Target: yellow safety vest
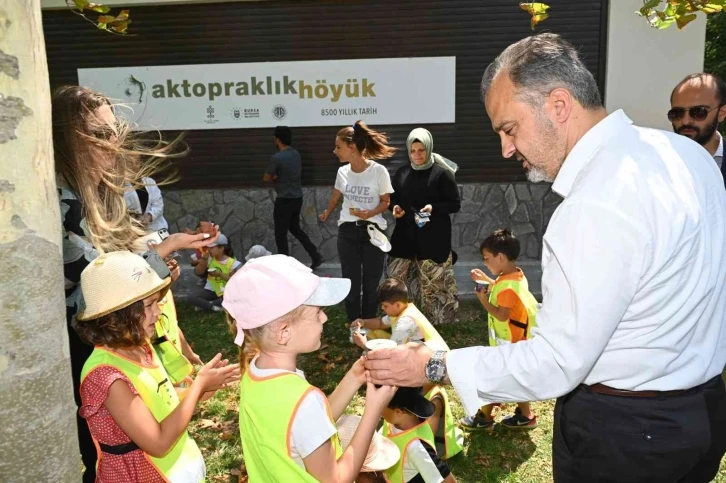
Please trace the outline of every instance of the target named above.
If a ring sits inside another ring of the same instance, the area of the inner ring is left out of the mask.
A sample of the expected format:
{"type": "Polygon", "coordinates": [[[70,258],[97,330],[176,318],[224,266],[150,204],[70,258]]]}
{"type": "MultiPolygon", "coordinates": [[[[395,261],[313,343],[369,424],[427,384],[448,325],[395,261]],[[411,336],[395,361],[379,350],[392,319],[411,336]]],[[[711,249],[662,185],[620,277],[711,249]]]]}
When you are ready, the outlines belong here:
{"type": "Polygon", "coordinates": [[[434,435],[427,420],[405,431],[393,435],[392,427],[388,422],[384,422],[382,430],[382,435],[392,441],[400,450],[401,457],[394,466],[385,471],[385,475],[389,479],[391,483],[405,483],[403,468],[406,462],[408,446],[417,440],[422,440],[429,444],[435,450],[436,448],[434,435]]]}
{"type": "MultiPolygon", "coordinates": [[[[236,261],[236,259],[232,257],[228,257],[227,261],[223,264],[219,263],[215,258],[210,257],[208,265],[208,269],[215,269],[227,275],[231,272],[233,266],[236,261]]],[[[222,296],[227,282],[216,277],[209,276],[207,279],[213,291],[220,297],[222,296]]]]}
{"type": "Polygon", "coordinates": [[[435,437],[437,454],[444,460],[451,458],[463,450],[463,433],[457,426],[450,408],[447,391],[440,386],[433,386],[425,396],[430,401],[439,394],[442,398],[444,403],[444,413],[439,422],[439,426],[435,437]]]}
{"type": "MultiPolygon", "coordinates": [[[[248,370],[243,375],[240,385],[240,398],[239,423],[244,459],[250,483],[265,483],[316,482],[318,481],[294,461],[289,443],[292,423],[300,402],[312,391],[320,391],[296,373],[284,373],[262,378],[253,377],[248,370]]],[[[342,449],[337,432],[331,439],[337,459],[342,455],[342,449]]],[[[328,416],[334,424],[331,410],[325,397],[328,416]]]]}
{"type": "Polygon", "coordinates": [[[164,300],[160,302],[161,312],[160,318],[155,325],[156,336],[152,343],[152,345],[160,359],[162,364],[166,370],[173,384],[177,385],[181,383],[194,372],[194,368],[182,352],[180,336],[174,301],[170,290],[164,300]]]}
{"type": "Polygon", "coordinates": [[[497,300],[498,294],[505,290],[510,289],[514,291],[524,305],[528,315],[528,321],[516,321],[509,319],[505,321],[501,321],[497,319],[492,315],[488,313],[489,329],[489,342],[490,346],[495,346],[499,344],[510,344],[512,339],[510,325],[514,325],[524,330],[526,339],[531,338],[531,329],[536,326],[537,301],[529,291],[527,279],[523,277],[522,281],[510,280],[503,280],[495,282],[491,290],[489,301],[492,305],[497,306],[497,300]]]}
{"type": "Polygon", "coordinates": [[[444,340],[435,328],[413,303],[409,303],[399,316],[395,317],[390,317],[391,323],[391,331],[393,331],[399,319],[403,317],[409,317],[413,320],[424,335],[424,340],[430,348],[437,350],[449,350],[448,346],[444,340]]]}
{"type": "MultiPolygon", "coordinates": [[[[131,382],[141,398],[159,424],[179,405],[178,395],[156,353],[152,350],[152,365],[141,365],[106,349],[97,346],[83,367],[81,377],[81,385],[89,373],[98,367],[107,366],[114,367],[123,373],[131,382]]],[[[170,480],[175,474],[190,475],[195,475],[198,482],[204,482],[205,468],[202,455],[196,443],[185,430],[175,444],[165,456],[158,458],[145,453],[145,457],[165,479],[170,480]]],[[[99,452],[98,465],[102,463],[104,452],[99,452]]]]}

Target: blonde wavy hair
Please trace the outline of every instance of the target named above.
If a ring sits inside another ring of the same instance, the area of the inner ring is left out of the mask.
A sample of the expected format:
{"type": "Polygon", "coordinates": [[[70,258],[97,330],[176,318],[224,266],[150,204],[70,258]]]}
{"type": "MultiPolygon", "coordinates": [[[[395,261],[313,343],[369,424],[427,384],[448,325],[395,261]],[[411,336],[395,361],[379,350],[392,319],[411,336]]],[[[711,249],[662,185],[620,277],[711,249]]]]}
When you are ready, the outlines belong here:
{"type": "Polygon", "coordinates": [[[142,187],[142,177],[161,176],[156,182],[161,185],[176,181],[178,177],[170,162],[174,158],[186,155],[188,148],[181,135],[171,142],[164,141],[158,132],[153,134],[132,132],[129,123],[122,118],[117,118],[116,123],[110,124],[98,116],[98,109],[105,105],[113,109],[114,105],[105,96],[88,88],[77,86],[63,86],[56,90],[52,98],[53,141],[56,169],[59,185],[65,185],[79,197],[92,243],[99,253],[130,249],[134,241],[145,234],[144,226],[129,215],[123,193],[130,188],[136,189],[142,187]]]}

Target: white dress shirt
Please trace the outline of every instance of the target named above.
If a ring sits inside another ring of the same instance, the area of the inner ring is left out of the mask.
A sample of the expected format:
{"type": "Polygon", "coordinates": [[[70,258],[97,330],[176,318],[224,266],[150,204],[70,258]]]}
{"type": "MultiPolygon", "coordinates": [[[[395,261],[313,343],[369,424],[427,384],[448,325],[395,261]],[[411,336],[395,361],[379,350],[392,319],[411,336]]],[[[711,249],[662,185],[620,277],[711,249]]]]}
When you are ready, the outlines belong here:
{"type": "MultiPolygon", "coordinates": [[[[144,177],[142,181],[149,196],[149,199],[144,214],[150,214],[152,219],[146,230],[150,232],[157,231],[163,228],[168,229],[168,224],[163,215],[164,206],[161,192],[157,184],[152,178],[144,177]]],[[[141,214],[141,203],[135,190],[131,189],[124,194],[129,211],[133,213],[141,214]]]]}
{"type": "Polygon", "coordinates": [[[551,189],[565,198],[553,215],[543,240],[543,302],[531,340],[497,347],[476,347],[450,351],[447,357],[448,375],[470,415],[483,403],[542,400],[564,395],[581,383],[601,383],[624,390],[676,390],[694,387],[720,374],[726,361],[726,195],[718,168],[703,148],[686,137],[662,131],[637,127],[619,110],[598,123],[580,139],[566,159],[551,189]]]}

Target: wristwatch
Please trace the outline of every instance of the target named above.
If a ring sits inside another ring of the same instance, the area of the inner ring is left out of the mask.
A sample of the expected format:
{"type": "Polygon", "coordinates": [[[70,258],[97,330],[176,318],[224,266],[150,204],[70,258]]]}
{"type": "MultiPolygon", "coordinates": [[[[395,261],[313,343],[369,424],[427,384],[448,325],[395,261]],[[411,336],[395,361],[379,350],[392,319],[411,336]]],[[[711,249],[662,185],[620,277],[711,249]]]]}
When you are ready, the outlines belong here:
{"type": "Polygon", "coordinates": [[[447,371],[444,359],[446,351],[436,350],[425,366],[425,375],[430,382],[437,384],[442,384],[447,374],[447,371]]]}

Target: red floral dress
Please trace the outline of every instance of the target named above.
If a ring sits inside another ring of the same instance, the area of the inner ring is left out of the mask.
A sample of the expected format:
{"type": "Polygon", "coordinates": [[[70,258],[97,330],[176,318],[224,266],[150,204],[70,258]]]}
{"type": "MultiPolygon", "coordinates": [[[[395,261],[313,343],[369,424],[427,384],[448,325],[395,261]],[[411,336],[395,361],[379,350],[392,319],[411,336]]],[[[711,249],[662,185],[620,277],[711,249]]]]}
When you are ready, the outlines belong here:
{"type": "MultiPolygon", "coordinates": [[[[117,380],[122,380],[126,383],[133,394],[139,395],[131,382],[120,370],[107,366],[101,366],[91,371],[82,382],[80,389],[82,403],[80,414],[88,423],[92,437],[98,442],[112,446],[131,442],[129,438],[117,424],[105,407],[104,402],[107,397],[110,386],[117,380]]],[[[116,455],[101,453],[98,461],[96,483],[164,483],[165,480],[148,460],[142,450],[138,449],[122,455],[116,455]]],[[[148,363],[151,364],[151,354],[148,353],[148,363]]]]}

